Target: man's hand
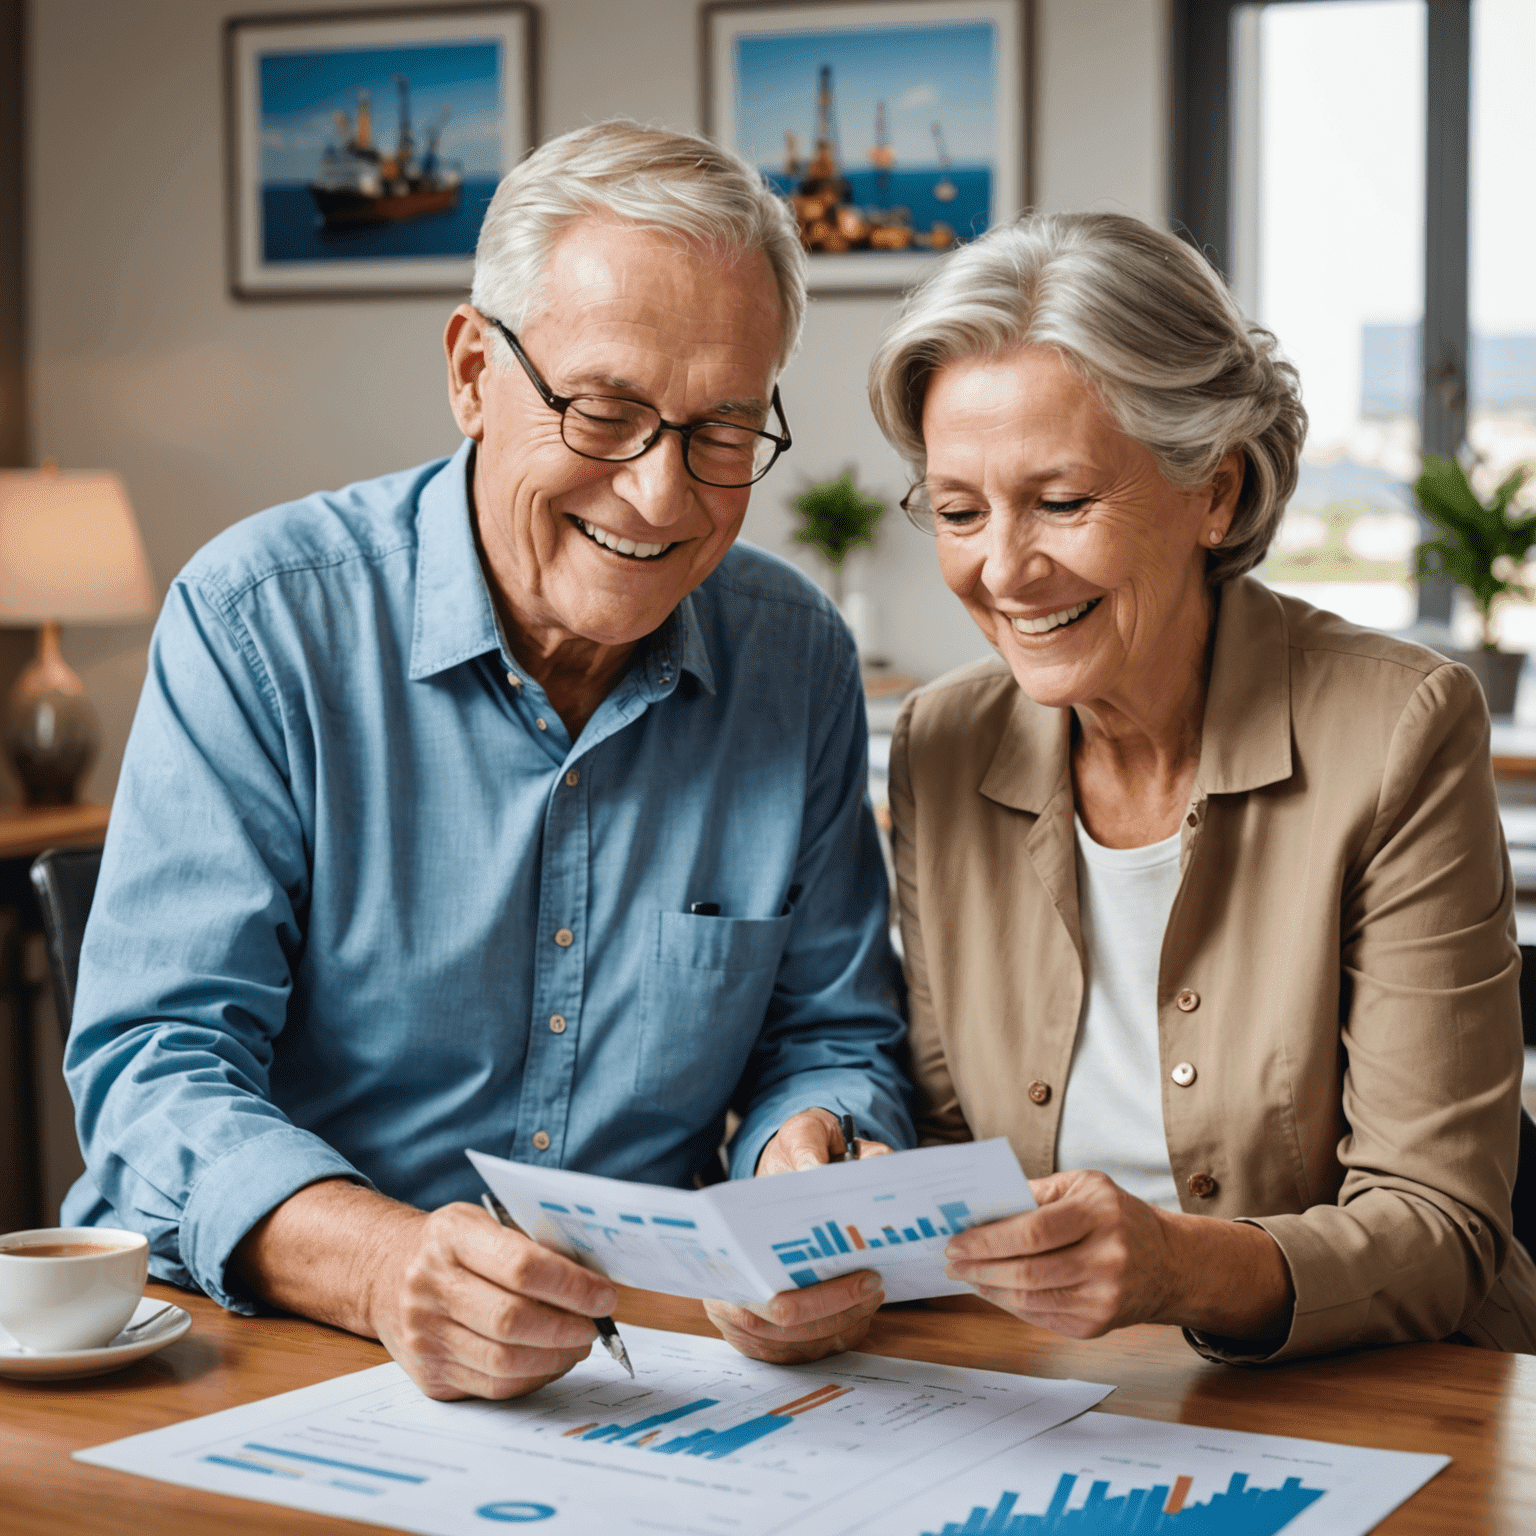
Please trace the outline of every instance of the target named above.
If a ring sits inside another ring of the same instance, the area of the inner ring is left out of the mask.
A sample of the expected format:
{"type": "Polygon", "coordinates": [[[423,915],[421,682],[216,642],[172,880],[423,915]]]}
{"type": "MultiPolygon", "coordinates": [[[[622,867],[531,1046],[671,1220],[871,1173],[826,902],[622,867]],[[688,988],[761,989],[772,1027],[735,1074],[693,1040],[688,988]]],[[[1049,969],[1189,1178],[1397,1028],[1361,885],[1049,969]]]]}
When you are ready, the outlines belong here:
{"type": "Polygon", "coordinates": [[[1288,1331],[1293,1295],[1288,1266],[1277,1244],[1261,1227],[1161,1210],[1127,1193],[1100,1171],[1071,1171],[1030,1181],[1039,1209],[971,1229],[953,1238],[946,1248],[949,1277],[972,1285],[978,1294],[1025,1321],[1074,1338],[1090,1338],[1139,1322],[1172,1323],[1231,1338],[1281,1340],[1288,1331]]]}
{"type": "MultiPolygon", "coordinates": [[[[766,1303],[738,1306],[719,1301],[705,1301],[706,1313],[728,1342],[748,1357],[784,1364],[809,1361],[858,1347],[885,1296],[879,1275],[861,1271],[803,1289],[782,1293],[766,1303]]],[[[799,1113],[784,1124],[763,1150],[755,1172],[761,1177],[812,1168],[841,1157],[845,1149],[837,1117],[822,1108],[799,1113]]],[[[857,1151],[860,1158],[889,1154],[891,1148],[882,1143],[858,1139],[857,1151]]]]}
{"type": "Polygon", "coordinates": [[[746,1356],[779,1364],[802,1363],[858,1347],[885,1296],[879,1275],[862,1270],[803,1289],[782,1293],[766,1303],[738,1306],[714,1300],[704,1302],[706,1313],[728,1342],[746,1356]]]}
{"type": "Polygon", "coordinates": [[[560,1377],[586,1356],[597,1336],[592,1318],[609,1314],[618,1301],[614,1285],[520,1234],[500,1227],[479,1208],[459,1202],[425,1214],[348,1183],[328,1180],[301,1190],[256,1226],[237,1249],[236,1267],[251,1289],[279,1306],[378,1338],[428,1397],[445,1400],[471,1396],[501,1400],[527,1394],[560,1377]]]}
{"type": "MultiPolygon", "coordinates": [[[[759,1176],[806,1170],[841,1158],[845,1149],[838,1118],[828,1110],[817,1108],[801,1112],[784,1123],[761,1152],[755,1172],[759,1176]]],[[[860,1138],[856,1143],[859,1159],[891,1153],[889,1145],[860,1138]]]]}

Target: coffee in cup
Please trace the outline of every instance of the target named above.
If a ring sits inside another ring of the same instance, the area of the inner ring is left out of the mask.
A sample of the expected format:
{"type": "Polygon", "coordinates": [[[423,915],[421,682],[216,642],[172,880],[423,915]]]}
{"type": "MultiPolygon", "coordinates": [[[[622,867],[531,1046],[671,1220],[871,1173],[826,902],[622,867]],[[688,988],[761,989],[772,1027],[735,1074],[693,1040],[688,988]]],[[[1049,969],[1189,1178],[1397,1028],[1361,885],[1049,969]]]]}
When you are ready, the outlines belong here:
{"type": "Polygon", "coordinates": [[[13,1232],[0,1238],[0,1324],[20,1344],[33,1351],[52,1352],[94,1348],[108,1343],[127,1324],[142,1294],[147,1277],[148,1242],[142,1234],[111,1228],[52,1228],[13,1232]]]}

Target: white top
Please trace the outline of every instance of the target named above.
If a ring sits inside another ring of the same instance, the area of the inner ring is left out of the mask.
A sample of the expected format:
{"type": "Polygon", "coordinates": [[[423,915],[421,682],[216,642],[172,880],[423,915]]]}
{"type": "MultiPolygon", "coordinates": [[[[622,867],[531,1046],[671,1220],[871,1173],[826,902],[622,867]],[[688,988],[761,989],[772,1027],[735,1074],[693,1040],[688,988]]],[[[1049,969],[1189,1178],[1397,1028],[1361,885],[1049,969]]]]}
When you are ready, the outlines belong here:
{"type": "Polygon", "coordinates": [[[1057,1167],[1064,1171],[1083,1168],[1101,1170],[1132,1195],[1171,1211],[1181,1208],[1168,1156],[1163,1115],[1156,997],[1162,941],[1180,879],[1180,835],[1141,848],[1111,849],[1095,843],[1076,819],[1077,869],[1080,919],[1087,960],[1087,984],[1059,1129],[1057,1167]]]}

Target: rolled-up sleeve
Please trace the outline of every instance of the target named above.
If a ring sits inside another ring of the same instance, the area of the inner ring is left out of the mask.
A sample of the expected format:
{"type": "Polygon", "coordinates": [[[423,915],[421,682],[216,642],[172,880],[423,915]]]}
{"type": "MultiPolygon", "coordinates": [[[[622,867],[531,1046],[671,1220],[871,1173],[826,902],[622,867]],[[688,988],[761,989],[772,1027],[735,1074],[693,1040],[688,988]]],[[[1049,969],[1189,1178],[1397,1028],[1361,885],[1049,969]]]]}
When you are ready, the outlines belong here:
{"type": "Polygon", "coordinates": [[[291,790],[290,731],[279,696],[231,597],[214,582],[174,584],[151,644],[149,673],[129,740],[82,954],[66,1069],[88,1172],[66,1204],[66,1217],[86,1211],[147,1235],[153,1274],[200,1288],[229,1308],[253,1310],[226,1274],[232,1250],[255,1223],[296,1191],[322,1178],[362,1176],[322,1139],[292,1124],[269,1097],[274,1042],[283,1028],[308,892],[305,831],[291,790]]]}
{"type": "Polygon", "coordinates": [[[793,904],[793,919],[765,1024],[750,1059],[737,1104],[744,1118],[731,1144],[731,1176],[751,1177],[767,1140],[794,1114],[816,1107],[853,1115],[861,1136],[904,1149],[913,1145],[908,1085],[899,1060],[906,1028],[899,1007],[899,973],[889,937],[889,889],[868,793],[868,733],[861,678],[850,641],[827,669],[832,679],[819,729],[812,738],[812,760],[794,878],[799,889],[793,904]]]}
{"type": "Polygon", "coordinates": [[[1491,773],[1488,718],[1480,690],[1467,670],[1450,664],[1429,673],[1408,701],[1393,736],[1374,824],[1348,879],[1342,914],[1344,1116],[1348,1129],[1337,1150],[1345,1175],[1336,1201],[1293,1214],[1253,1216],[1285,1253],[1296,1293],[1289,1335],[1272,1353],[1192,1333],[1189,1339],[1208,1358],[1254,1362],[1280,1361],[1348,1346],[1446,1338],[1470,1325],[1512,1254],[1510,1196],[1515,1174],[1522,1058],[1512,880],[1491,773]]]}

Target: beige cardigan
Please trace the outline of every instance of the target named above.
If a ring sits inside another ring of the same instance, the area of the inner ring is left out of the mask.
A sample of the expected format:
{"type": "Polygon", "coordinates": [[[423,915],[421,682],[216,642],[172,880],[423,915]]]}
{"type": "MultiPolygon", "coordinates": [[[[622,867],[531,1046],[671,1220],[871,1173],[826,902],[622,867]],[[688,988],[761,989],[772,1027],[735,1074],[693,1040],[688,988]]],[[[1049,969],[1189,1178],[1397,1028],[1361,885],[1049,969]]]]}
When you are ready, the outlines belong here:
{"type": "MultiPolygon", "coordinates": [[[[1461,1337],[1487,1347],[1536,1352],[1536,1265],[1509,1233],[1522,1059],[1512,881],[1491,778],[1487,710],[1472,674],[1433,653],[1351,625],[1245,578],[1222,588],[1196,788],[1182,829],[1182,875],[1162,947],[1157,999],[1167,1149],[1185,1212],[1257,1222],[1283,1249],[1297,1293],[1292,1330],[1272,1361],[1360,1344],[1461,1337]]],[[[1035,705],[996,659],[926,686],[904,707],[892,745],[890,792],[919,1129],[926,1141],[1007,1135],[1029,1176],[1054,1171],[1057,1131],[1086,984],[1077,904],[1069,712],[1035,705]]],[[[1210,1358],[1253,1359],[1238,1343],[1189,1336],[1210,1358]]]]}

